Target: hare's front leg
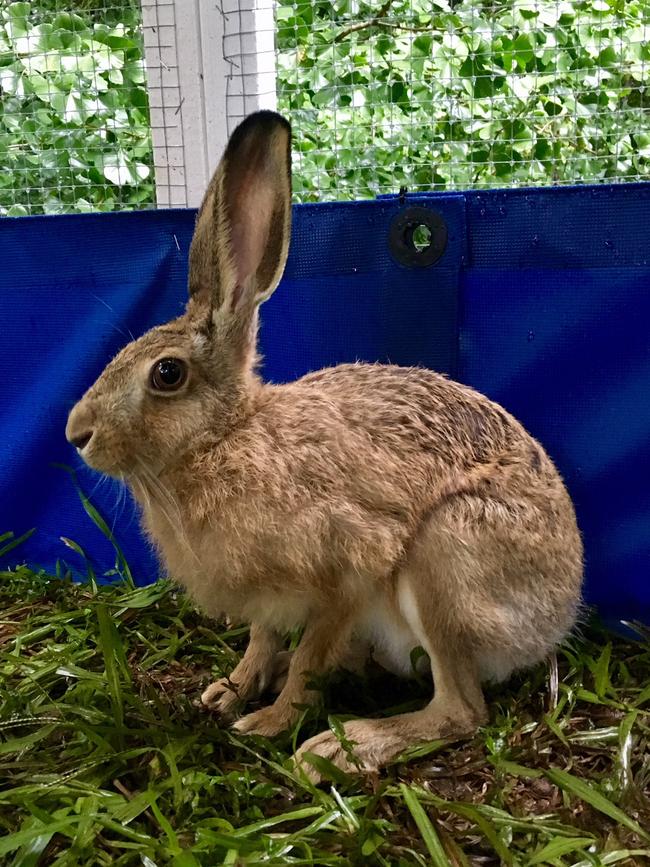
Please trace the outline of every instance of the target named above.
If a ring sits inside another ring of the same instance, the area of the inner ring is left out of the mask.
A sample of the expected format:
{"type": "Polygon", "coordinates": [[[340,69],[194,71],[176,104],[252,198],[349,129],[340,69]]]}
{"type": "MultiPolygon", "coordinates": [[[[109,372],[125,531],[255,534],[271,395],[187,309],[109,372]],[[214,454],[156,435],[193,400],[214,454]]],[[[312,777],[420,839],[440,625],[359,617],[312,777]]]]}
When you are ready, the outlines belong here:
{"type": "Polygon", "coordinates": [[[338,610],[315,613],[305,628],[301,641],[290,659],[286,682],[275,702],[271,705],[240,718],[233,727],[240,732],[258,734],[271,737],[289,728],[298,718],[300,711],[294,706],[314,703],[318,695],[307,686],[310,674],[320,674],[337,668],[345,657],[349,645],[353,622],[349,612],[354,608],[350,605],[347,612],[338,610]]]}
{"type": "Polygon", "coordinates": [[[252,624],[250,630],[250,640],[244,655],[229,677],[223,677],[206,688],[201,697],[202,703],[226,719],[232,719],[246,702],[258,698],[271,683],[276,675],[276,660],[280,654],[282,643],[281,637],[277,632],[259,624],[252,624]]]}

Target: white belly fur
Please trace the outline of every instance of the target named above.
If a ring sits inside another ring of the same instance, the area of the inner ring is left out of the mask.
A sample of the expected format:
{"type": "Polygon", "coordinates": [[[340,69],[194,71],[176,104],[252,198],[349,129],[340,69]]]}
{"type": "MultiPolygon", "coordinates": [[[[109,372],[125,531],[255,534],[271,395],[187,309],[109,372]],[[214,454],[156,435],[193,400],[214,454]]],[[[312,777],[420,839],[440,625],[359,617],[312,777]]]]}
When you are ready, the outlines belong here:
{"type": "MultiPolygon", "coordinates": [[[[396,675],[404,677],[412,677],[414,673],[411,661],[411,654],[414,649],[421,645],[414,633],[399,611],[384,597],[380,597],[367,604],[363,614],[360,618],[355,631],[358,637],[372,647],[372,656],[380,665],[396,675]]],[[[430,669],[427,658],[419,657],[416,669],[425,673],[430,669]]]]}

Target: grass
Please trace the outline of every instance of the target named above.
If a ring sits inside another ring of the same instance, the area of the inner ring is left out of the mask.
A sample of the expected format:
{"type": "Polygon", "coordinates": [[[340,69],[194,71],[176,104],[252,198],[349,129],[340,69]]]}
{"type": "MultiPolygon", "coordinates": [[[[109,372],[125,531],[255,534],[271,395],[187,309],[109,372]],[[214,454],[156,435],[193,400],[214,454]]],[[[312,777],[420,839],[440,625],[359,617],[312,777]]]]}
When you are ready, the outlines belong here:
{"type": "MultiPolygon", "coordinates": [[[[246,631],[207,621],[167,581],[137,590],[127,582],[111,587],[82,586],[23,568],[0,574],[0,843],[0,864],[21,867],[37,865],[237,865],[262,864],[367,865],[565,865],[646,864],[650,859],[650,633],[641,629],[640,641],[613,635],[594,623],[559,652],[557,668],[541,666],[488,693],[492,721],[470,742],[452,745],[433,742],[378,776],[360,780],[337,773],[328,785],[315,788],[293,770],[289,758],[296,742],[329,724],[323,711],[307,712],[298,730],[274,741],[236,735],[223,728],[196,702],[204,683],[231,670],[246,641],[246,631]]],[[[363,678],[341,677],[324,688],[332,728],[348,714],[379,714],[419,705],[429,695],[425,683],[402,683],[376,671],[363,678]]]]}

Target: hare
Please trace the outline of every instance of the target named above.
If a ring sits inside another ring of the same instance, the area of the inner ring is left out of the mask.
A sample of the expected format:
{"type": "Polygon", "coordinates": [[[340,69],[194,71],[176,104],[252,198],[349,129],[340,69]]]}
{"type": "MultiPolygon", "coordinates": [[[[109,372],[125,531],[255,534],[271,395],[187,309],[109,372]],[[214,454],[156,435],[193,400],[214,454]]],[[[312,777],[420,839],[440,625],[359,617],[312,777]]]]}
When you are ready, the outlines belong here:
{"type": "Polygon", "coordinates": [[[308,677],[373,656],[389,670],[409,677],[413,648],[425,648],[436,691],[422,710],[387,718],[350,721],[344,725],[353,756],[329,730],[306,741],[296,757],[308,771],[308,753],[324,756],[345,770],[376,770],[413,745],[433,738],[469,736],[488,716],[481,685],[543,660],[573,627],[581,603],[582,545],[572,504],[560,476],[542,447],[505,410],[470,388],[425,369],[358,363],[320,370],[284,386],[264,383],[257,372],[258,306],[272,294],[281,279],[288,252],[291,212],[290,126],[280,115],[262,110],[244,120],[231,137],[199,211],[189,257],[189,300],[184,315],[143,335],[120,352],[70,413],[65,434],[91,468],[125,480],[140,505],[143,526],[168,570],[207,614],[251,623],[249,647],[232,674],[205,689],[202,701],[241,732],[273,736],[294,724],[301,706],[317,699],[308,677]],[[300,644],[290,658],[282,689],[273,703],[241,717],[244,704],[259,697],[277,675],[286,631],[303,628],[300,644]]]}

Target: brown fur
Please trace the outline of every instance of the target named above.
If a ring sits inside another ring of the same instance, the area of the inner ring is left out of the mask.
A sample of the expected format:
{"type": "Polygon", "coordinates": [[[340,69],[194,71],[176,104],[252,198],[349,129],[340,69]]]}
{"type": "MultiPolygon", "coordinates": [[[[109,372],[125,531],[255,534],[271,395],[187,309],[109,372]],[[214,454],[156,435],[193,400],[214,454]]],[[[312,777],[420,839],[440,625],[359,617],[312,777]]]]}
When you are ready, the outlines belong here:
{"type": "MultiPolygon", "coordinates": [[[[203,695],[204,702],[228,718],[275,679],[281,658],[285,683],[275,703],[234,722],[239,730],[274,735],[296,720],[296,705],[313,700],[305,675],[339,666],[359,646],[394,670],[409,675],[410,649],[421,644],[430,656],[436,696],[424,711],[383,720],[354,721],[345,726],[361,767],[377,768],[419,740],[466,734],[486,717],[480,681],[506,678],[514,669],[541,661],[573,627],[580,599],[582,548],[570,499],[554,466],[543,450],[506,411],[476,392],[428,370],[375,365],[342,365],[279,387],[263,383],[255,372],[257,307],[275,288],[286,262],[290,219],[289,129],[279,116],[261,112],[245,121],[232,138],[200,211],[190,257],[190,301],[185,315],[130,344],[111,363],[69,416],[67,435],[74,442],[93,435],[81,453],[92,467],[126,479],[141,505],[143,524],[168,569],[207,613],[252,622],[250,647],[230,678],[214,683],[203,695]],[[158,359],[173,356],[189,366],[188,382],[176,392],[153,392],[148,373],[158,359]],[[304,626],[303,637],[293,657],[279,656],[283,632],[304,626]]],[[[333,734],[323,733],[302,746],[347,767],[350,759],[333,734]]]]}

